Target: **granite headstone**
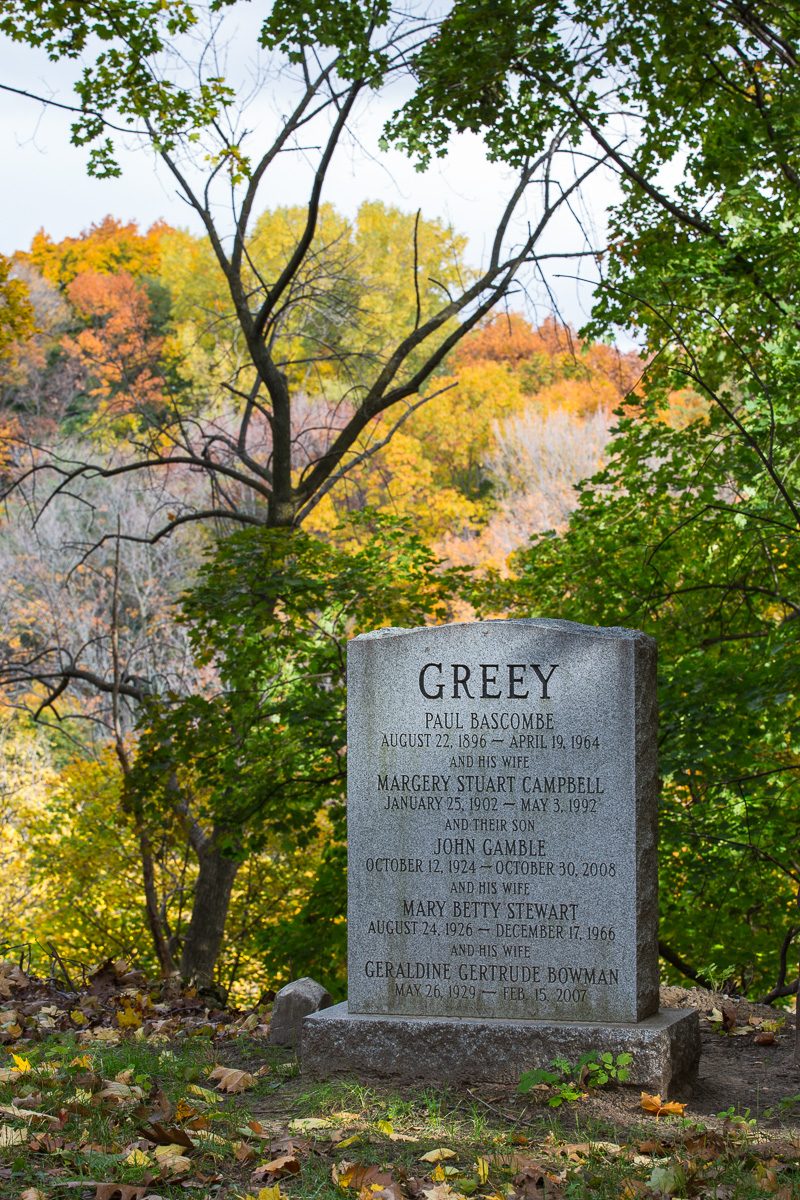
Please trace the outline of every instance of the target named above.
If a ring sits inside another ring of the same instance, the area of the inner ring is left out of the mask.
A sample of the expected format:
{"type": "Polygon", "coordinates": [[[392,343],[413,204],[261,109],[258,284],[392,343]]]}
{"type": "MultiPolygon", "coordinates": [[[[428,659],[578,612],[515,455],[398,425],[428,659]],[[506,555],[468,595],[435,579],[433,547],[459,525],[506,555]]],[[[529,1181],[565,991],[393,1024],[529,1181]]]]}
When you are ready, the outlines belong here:
{"type": "MultiPolygon", "coordinates": [[[[662,1066],[642,1065],[648,1081],[674,1086],[696,1069],[696,1023],[658,1013],[657,718],[655,642],[636,630],[582,626],[559,620],[531,619],[375,631],[352,640],[348,652],[348,1002],[306,1021],[306,1071],[326,1075],[347,1067],[373,1073],[364,1043],[368,1028],[384,1062],[394,1033],[397,1045],[421,1032],[440,1031],[444,1070],[448,1035],[463,1062],[470,1027],[486,1050],[487,1029],[507,1038],[512,1027],[541,1062],[593,1037],[598,1048],[608,1048],[607,1026],[631,1025],[651,1050],[660,1037],[662,1066]]],[[[519,1064],[506,1062],[489,1069],[502,1076],[519,1064]]],[[[609,1042],[626,1049],[612,1029],[609,1042]]],[[[403,1074],[397,1065],[377,1073],[403,1074]]]]}

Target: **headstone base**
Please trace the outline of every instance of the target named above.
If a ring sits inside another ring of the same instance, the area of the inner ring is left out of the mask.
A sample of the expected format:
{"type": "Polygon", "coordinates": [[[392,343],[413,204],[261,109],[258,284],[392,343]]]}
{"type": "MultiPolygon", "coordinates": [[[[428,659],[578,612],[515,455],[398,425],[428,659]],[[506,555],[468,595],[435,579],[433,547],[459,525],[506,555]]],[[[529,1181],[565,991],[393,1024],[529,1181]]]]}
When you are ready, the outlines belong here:
{"type": "Polygon", "coordinates": [[[687,1093],[696,1078],[700,1054],[699,1016],[695,1010],[665,1009],[639,1023],[573,1023],[438,1017],[374,1016],[349,1013],[347,1001],[306,1017],[302,1031],[302,1074],[316,1080],[344,1075],[403,1083],[442,1081],[454,1083],[516,1083],[522,1071],[549,1066],[556,1056],[573,1062],[588,1051],[632,1054],[628,1083],[667,1098],[687,1093]]]}

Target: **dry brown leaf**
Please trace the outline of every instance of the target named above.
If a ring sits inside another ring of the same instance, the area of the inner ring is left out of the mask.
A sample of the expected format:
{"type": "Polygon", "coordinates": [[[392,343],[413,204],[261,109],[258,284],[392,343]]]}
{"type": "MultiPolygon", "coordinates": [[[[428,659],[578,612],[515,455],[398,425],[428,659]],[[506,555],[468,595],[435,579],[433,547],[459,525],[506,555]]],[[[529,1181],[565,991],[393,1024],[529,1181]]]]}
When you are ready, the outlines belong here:
{"type": "Polygon", "coordinates": [[[775,1036],[773,1032],[769,1031],[770,1032],[761,1032],[756,1035],[754,1039],[754,1042],[759,1045],[771,1045],[775,1043],[775,1036]]]}
{"type": "Polygon", "coordinates": [[[31,1187],[21,1193],[19,1200],[46,1200],[45,1193],[35,1187],[31,1187]]]}
{"type": "Polygon", "coordinates": [[[188,1134],[182,1129],[176,1127],[165,1129],[159,1124],[151,1121],[147,1126],[138,1126],[137,1131],[146,1139],[156,1145],[167,1145],[176,1144],[188,1149],[194,1149],[194,1144],[188,1134]]]}
{"type": "Polygon", "coordinates": [[[620,1194],[621,1200],[635,1200],[636,1197],[652,1195],[651,1190],[646,1182],[638,1180],[628,1179],[623,1185],[620,1194]]]}
{"type": "Polygon", "coordinates": [[[285,1154],[279,1156],[258,1168],[258,1171],[265,1175],[270,1173],[277,1179],[290,1175],[298,1174],[301,1169],[301,1165],[298,1159],[292,1154],[285,1154]]]}
{"type": "Polygon", "coordinates": [[[252,1073],[217,1065],[207,1077],[212,1080],[217,1080],[217,1089],[231,1094],[241,1092],[254,1085],[255,1080],[252,1073]]]}
{"type": "Polygon", "coordinates": [[[254,1148],[244,1141],[240,1141],[234,1144],[234,1155],[237,1161],[244,1163],[254,1162],[256,1156],[254,1148]]]}
{"type": "Polygon", "coordinates": [[[0,1148],[5,1148],[28,1143],[29,1137],[29,1133],[27,1129],[18,1130],[11,1126],[7,1125],[0,1125],[0,1148]]]}
{"type": "Polygon", "coordinates": [[[332,1178],[337,1185],[344,1190],[351,1188],[360,1192],[370,1184],[378,1191],[388,1187],[395,1182],[391,1174],[386,1172],[382,1172],[376,1164],[364,1164],[360,1162],[349,1162],[343,1161],[332,1167],[332,1178]]]}

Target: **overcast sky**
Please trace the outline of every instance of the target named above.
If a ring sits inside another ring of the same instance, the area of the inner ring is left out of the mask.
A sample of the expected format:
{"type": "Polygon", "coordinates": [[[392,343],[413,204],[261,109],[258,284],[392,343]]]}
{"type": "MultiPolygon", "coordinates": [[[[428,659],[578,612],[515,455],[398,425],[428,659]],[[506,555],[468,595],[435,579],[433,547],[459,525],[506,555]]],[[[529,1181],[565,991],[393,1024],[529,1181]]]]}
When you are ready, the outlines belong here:
{"type": "MultiPolygon", "coordinates": [[[[0,155],[4,164],[0,234],[0,251],[7,254],[28,247],[35,232],[42,227],[56,240],[75,235],[109,213],[124,221],[136,220],[143,229],[159,218],[201,233],[199,218],[176,194],[170,178],[146,150],[120,149],[121,179],[97,180],[86,175],[87,150],[70,145],[70,114],[0,90],[0,155]]],[[[383,124],[402,97],[398,92],[362,109],[355,127],[357,141],[339,152],[327,181],[324,198],[351,216],[361,201],[379,199],[411,212],[421,206],[424,217],[440,217],[468,236],[470,258],[477,264],[487,251],[501,199],[509,191],[510,174],[485,159],[479,139],[470,135],[456,138],[447,158],[420,175],[402,153],[381,153],[377,145],[383,124]]],[[[72,83],[76,70],[72,63],[50,64],[42,53],[2,41],[0,45],[0,78],[10,86],[73,103],[72,83]]],[[[307,195],[308,165],[297,155],[283,158],[279,195],[264,195],[264,205],[303,203],[307,195]]],[[[587,314],[592,288],[573,279],[555,279],[551,272],[548,283],[564,317],[578,326],[587,314]]],[[[591,189],[592,211],[581,216],[596,228],[597,241],[602,243],[605,209],[618,194],[612,178],[597,175],[591,189]]],[[[558,218],[547,231],[544,252],[584,249],[573,221],[558,218]]],[[[536,290],[539,318],[552,306],[542,286],[536,290]]],[[[254,44],[253,30],[245,28],[234,42],[235,49],[254,44]]],[[[558,271],[581,275],[578,260],[558,271]]]]}

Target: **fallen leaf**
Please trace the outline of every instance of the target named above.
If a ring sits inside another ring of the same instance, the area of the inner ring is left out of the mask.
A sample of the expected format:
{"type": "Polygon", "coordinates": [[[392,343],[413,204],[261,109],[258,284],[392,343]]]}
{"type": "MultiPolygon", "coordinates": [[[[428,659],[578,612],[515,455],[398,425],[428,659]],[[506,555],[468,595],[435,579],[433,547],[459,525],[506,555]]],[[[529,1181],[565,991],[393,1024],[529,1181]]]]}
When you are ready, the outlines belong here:
{"type": "Polygon", "coordinates": [[[145,1167],[153,1166],[153,1158],[146,1152],[140,1149],[133,1149],[126,1157],[123,1161],[127,1164],[132,1166],[145,1167]]]}
{"type": "Polygon", "coordinates": [[[216,1092],[198,1085],[192,1084],[187,1089],[189,1093],[203,1100],[208,1103],[216,1104],[220,1102],[221,1098],[216,1092]]]}
{"type": "Polygon", "coordinates": [[[120,1042],[120,1033],[116,1030],[101,1027],[94,1030],[93,1033],[94,1040],[110,1044],[116,1044],[120,1042]]]}
{"type": "Polygon", "coordinates": [[[254,1148],[244,1141],[240,1141],[234,1144],[234,1155],[237,1161],[244,1163],[253,1162],[256,1156],[254,1148]]]}
{"type": "Polygon", "coordinates": [[[644,1195],[652,1194],[648,1183],[638,1180],[632,1180],[628,1179],[623,1185],[620,1194],[621,1200],[634,1200],[634,1198],[644,1195]]]}
{"type": "Polygon", "coordinates": [[[18,1130],[8,1125],[0,1125],[0,1148],[4,1148],[27,1143],[29,1139],[29,1134],[27,1129],[18,1130]]]}
{"type": "Polygon", "coordinates": [[[35,1187],[31,1187],[22,1192],[20,1196],[20,1200],[46,1200],[45,1193],[35,1187]]]}
{"type": "Polygon", "coordinates": [[[676,1102],[669,1102],[662,1104],[660,1093],[652,1096],[642,1091],[641,1096],[641,1107],[646,1111],[654,1113],[657,1118],[663,1115],[683,1115],[686,1105],[676,1102]]]}
{"type": "Polygon", "coordinates": [[[301,1165],[298,1159],[294,1155],[288,1154],[279,1156],[257,1169],[264,1174],[272,1174],[278,1179],[290,1175],[294,1175],[299,1173],[301,1169],[301,1165]]]}
{"type": "Polygon", "coordinates": [[[488,1179],[490,1168],[489,1160],[482,1157],[478,1157],[475,1166],[477,1177],[480,1184],[485,1185],[488,1179]]]}
{"type": "Polygon", "coordinates": [[[769,1031],[767,1032],[759,1032],[754,1039],[755,1044],[760,1045],[771,1045],[775,1043],[775,1036],[773,1032],[769,1031]]]}
{"type": "Polygon", "coordinates": [[[420,1157],[420,1161],[431,1163],[436,1163],[446,1159],[456,1157],[456,1152],[446,1148],[437,1148],[420,1157]]]}
{"type": "Polygon", "coordinates": [[[137,1131],[147,1140],[158,1145],[167,1145],[176,1144],[188,1149],[193,1149],[194,1145],[188,1134],[182,1129],[175,1127],[166,1129],[156,1122],[151,1121],[147,1126],[138,1126],[137,1131]]]}
{"type": "Polygon", "coordinates": [[[316,1129],[326,1129],[331,1127],[331,1123],[329,1120],[320,1118],[301,1118],[290,1121],[289,1126],[290,1130],[303,1132],[316,1129]]]}
{"type": "Polygon", "coordinates": [[[184,1100],[180,1100],[176,1108],[174,1115],[176,1120],[184,1122],[190,1119],[198,1114],[199,1110],[189,1104],[184,1100]]]}
{"type": "Polygon", "coordinates": [[[389,1187],[395,1183],[391,1174],[383,1171],[376,1164],[364,1164],[360,1162],[348,1162],[343,1160],[338,1165],[334,1164],[332,1168],[332,1177],[335,1183],[342,1189],[352,1188],[360,1193],[367,1187],[379,1191],[389,1187]]]}
{"type": "MultiPolygon", "coordinates": [[[[348,1137],[343,1137],[343,1131],[335,1131],[331,1136],[331,1144],[340,1150],[357,1143],[361,1141],[361,1136],[358,1134],[354,1134],[348,1137]]],[[[394,1135],[395,1139],[398,1135],[394,1135]]]]}
{"type": "Polygon", "coordinates": [[[731,1007],[722,1005],[722,1025],[724,1030],[728,1032],[736,1026],[737,1010],[731,1007]]]}
{"type": "Polygon", "coordinates": [[[177,1144],[163,1146],[156,1146],[155,1151],[156,1159],[163,1175],[168,1174],[173,1176],[187,1173],[191,1168],[191,1160],[182,1153],[183,1147],[177,1144]]]}
{"type": "Polygon", "coordinates": [[[218,1080],[217,1089],[231,1094],[243,1091],[254,1084],[254,1076],[249,1072],[238,1070],[217,1065],[207,1078],[218,1080]]]}
{"type": "Polygon", "coordinates": [[[104,1080],[105,1087],[97,1093],[97,1098],[106,1098],[114,1100],[120,1103],[131,1102],[144,1099],[144,1092],[139,1086],[115,1081],[104,1080]]]}

